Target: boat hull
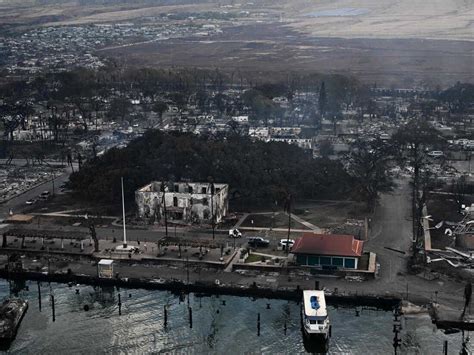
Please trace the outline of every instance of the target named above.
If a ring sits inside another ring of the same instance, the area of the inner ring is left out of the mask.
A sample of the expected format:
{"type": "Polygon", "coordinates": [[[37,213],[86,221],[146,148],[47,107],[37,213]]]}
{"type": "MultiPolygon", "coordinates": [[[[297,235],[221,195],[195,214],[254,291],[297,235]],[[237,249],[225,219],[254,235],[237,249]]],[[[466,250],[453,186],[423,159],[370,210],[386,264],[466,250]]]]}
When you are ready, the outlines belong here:
{"type": "Polygon", "coordinates": [[[329,337],[327,334],[317,333],[309,333],[305,331],[303,326],[302,334],[303,332],[303,344],[305,349],[308,353],[312,353],[323,354],[329,352],[329,337]]]}
{"type": "Polygon", "coordinates": [[[309,331],[306,327],[303,326],[303,331],[305,336],[312,339],[321,339],[328,340],[329,338],[329,328],[327,331],[323,332],[313,332],[309,331]]]}
{"type": "Polygon", "coordinates": [[[10,299],[3,302],[0,306],[0,348],[4,349],[9,347],[11,343],[15,338],[17,331],[26,312],[28,307],[28,302],[20,299],[10,299]]]}

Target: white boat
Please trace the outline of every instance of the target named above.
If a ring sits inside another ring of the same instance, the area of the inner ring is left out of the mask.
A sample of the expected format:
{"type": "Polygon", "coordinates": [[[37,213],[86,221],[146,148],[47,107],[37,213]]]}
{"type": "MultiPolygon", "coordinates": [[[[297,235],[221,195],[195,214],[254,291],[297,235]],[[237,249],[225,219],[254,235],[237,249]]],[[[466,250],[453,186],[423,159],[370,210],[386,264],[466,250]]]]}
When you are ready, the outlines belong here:
{"type": "Polygon", "coordinates": [[[330,322],[328,317],[324,293],[324,291],[312,290],[305,290],[303,293],[303,298],[302,317],[304,333],[310,337],[320,337],[326,339],[328,339],[330,335],[330,322]]]}

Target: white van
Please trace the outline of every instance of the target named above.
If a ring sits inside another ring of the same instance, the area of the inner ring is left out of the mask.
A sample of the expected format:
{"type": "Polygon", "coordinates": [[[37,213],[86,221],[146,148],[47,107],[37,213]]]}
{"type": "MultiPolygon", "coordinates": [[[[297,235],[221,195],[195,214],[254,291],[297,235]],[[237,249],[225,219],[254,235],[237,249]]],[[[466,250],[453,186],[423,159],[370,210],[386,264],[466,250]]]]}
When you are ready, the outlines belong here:
{"type": "Polygon", "coordinates": [[[428,156],[435,158],[444,156],[444,153],[441,151],[432,151],[428,153],[428,156]]]}

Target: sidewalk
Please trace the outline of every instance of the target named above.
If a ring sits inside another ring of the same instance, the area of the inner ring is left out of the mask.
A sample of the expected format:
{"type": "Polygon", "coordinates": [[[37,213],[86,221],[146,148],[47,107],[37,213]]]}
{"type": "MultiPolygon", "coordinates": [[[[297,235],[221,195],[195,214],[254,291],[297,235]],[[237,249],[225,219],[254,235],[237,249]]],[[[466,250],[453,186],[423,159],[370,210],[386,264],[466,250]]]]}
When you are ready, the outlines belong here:
{"type": "MultiPolygon", "coordinates": [[[[291,218],[300,223],[317,233],[322,233],[322,229],[316,226],[311,223],[304,220],[298,216],[294,214],[291,214],[291,218]]],[[[289,213],[285,212],[286,215],[289,215],[287,214],[289,213]]]]}

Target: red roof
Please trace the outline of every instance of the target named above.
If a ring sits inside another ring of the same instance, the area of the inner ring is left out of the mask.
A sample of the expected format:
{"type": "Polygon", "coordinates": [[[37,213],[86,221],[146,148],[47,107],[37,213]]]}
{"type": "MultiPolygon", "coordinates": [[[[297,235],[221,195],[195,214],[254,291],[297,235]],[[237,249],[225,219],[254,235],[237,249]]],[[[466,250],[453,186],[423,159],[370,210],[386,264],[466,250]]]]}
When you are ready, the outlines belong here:
{"type": "Polygon", "coordinates": [[[306,233],[300,238],[296,240],[291,252],[294,254],[311,254],[320,255],[343,256],[361,257],[363,247],[363,241],[357,240],[353,235],[342,235],[316,234],[306,233]]]}

